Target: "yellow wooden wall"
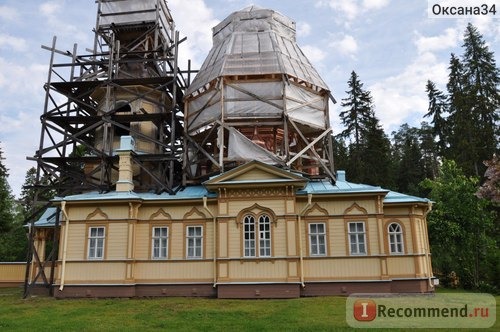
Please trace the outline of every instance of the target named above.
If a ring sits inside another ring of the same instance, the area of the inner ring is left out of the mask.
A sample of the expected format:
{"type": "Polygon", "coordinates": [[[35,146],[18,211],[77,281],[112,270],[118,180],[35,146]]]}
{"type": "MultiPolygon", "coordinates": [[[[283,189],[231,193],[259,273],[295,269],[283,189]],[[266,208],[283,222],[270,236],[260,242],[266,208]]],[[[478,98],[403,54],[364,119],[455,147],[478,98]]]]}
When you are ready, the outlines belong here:
{"type": "MultiPolygon", "coordinates": [[[[210,212],[205,209],[201,200],[182,203],[107,203],[67,206],[70,218],[67,245],[65,283],[98,283],[213,282],[216,277],[218,282],[276,282],[299,281],[302,273],[303,281],[354,280],[381,280],[397,278],[427,277],[431,275],[428,255],[424,209],[409,206],[387,207],[383,212],[379,197],[360,197],[354,201],[348,198],[314,197],[309,206],[306,198],[301,198],[292,205],[294,199],[283,194],[272,197],[255,197],[251,199],[240,197],[224,197],[219,200],[208,201],[210,212]],[[242,211],[262,208],[271,210],[276,219],[271,225],[272,243],[272,258],[244,258],[242,250],[243,226],[238,218],[242,211]],[[349,221],[364,221],[369,253],[365,256],[349,256],[347,225],[349,221]],[[308,224],[312,222],[324,222],[327,227],[327,257],[309,257],[308,224]],[[106,226],[105,261],[89,261],[86,257],[89,226],[106,226]],[[187,260],[185,250],[185,230],[187,225],[202,225],[204,231],[202,260],[187,260]],[[151,260],[151,230],[153,226],[169,226],[168,260],[151,260]],[[404,227],[404,255],[392,256],[388,254],[387,225],[391,222],[398,222],[404,227]],[[216,242],[217,246],[216,268],[214,272],[214,246],[216,242]],[[216,231],[211,214],[218,215],[216,231]],[[302,213],[299,223],[298,212],[302,213]]],[[[61,224],[61,236],[65,234],[68,223],[64,219],[61,224]]],[[[63,256],[64,241],[61,237],[59,257],[63,256]]],[[[60,282],[61,274],[60,268],[58,274],[60,282]]]]}

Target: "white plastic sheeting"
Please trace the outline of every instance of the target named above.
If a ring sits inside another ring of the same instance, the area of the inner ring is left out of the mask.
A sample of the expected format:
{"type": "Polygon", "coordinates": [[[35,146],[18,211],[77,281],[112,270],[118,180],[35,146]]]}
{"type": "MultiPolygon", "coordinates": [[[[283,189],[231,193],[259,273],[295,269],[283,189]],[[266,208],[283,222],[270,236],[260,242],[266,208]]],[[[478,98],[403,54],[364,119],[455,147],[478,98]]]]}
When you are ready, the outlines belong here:
{"type": "Polygon", "coordinates": [[[133,0],[123,0],[123,1],[101,2],[101,17],[100,24],[102,25],[119,24],[146,21],[144,22],[156,21],[156,6],[157,0],[143,0],[139,1],[133,0]]]}
{"type": "Polygon", "coordinates": [[[251,75],[284,74],[309,83],[321,89],[328,90],[328,87],[295,42],[295,23],[288,18],[272,10],[257,8],[253,6],[238,12],[234,13],[214,28],[213,41],[213,47],[197,75],[189,87],[186,95],[188,96],[219,77],[235,75],[251,75]]]}
{"type": "Polygon", "coordinates": [[[220,91],[214,89],[190,101],[187,114],[188,131],[192,133],[198,128],[212,123],[216,120],[222,118],[222,110],[224,110],[224,120],[239,119],[256,119],[261,118],[272,119],[281,118],[286,107],[286,113],[292,120],[311,127],[323,129],[327,128],[326,114],[328,99],[326,94],[320,95],[293,84],[285,84],[279,80],[274,82],[235,83],[228,85],[224,85],[224,98],[222,102],[220,91]],[[285,87],[286,100],[283,95],[283,87],[285,87]]]}
{"type": "Polygon", "coordinates": [[[142,24],[145,22],[159,23],[162,28],[161,33],[168,40],[173,21],[165,0],[100,0],[99,27],[108,27],[112,25],[142,24]]]}
{"type": "Polygon", "coordinates": [[[213,28],[213,42],[215,44],[225,39],[235,31],[264,31],[273,30],[277,32],[281,35],[295,41],[296,31],[296,26],[294,21],[283,15],[274,11],[253,5],[232,14],[213,28]],[[263,18],[268,18],[269,16],[273,19],[261,20],[263,18]]]}
{"type": "Polygon", "coordinates": [[[272,153],[261,147],[255,144],[249,139],[233,127],[229,127],[228,152],[227,159],[231,161],[246,161],[257,160],[267,164],[277,165],[278,164],[284,164],[283,161],[272,153]]]}
{"type": "Polygon", "coordinates": [[[221,95],[220,91],[216,90],[212,90],[208,92],[191,101],[189,104],[187,115],[188,132],[191,134],[199,128],[211,123],[220,118],[222,109],[221,102],[221,95]]]}
{"type": "Polygon", "coordinates": [[[191,133],[198,128],[212,123],[216,120],[221,118],[222,110],[224,108],[224,119],[253,118],[281,118],[283,111],[283,84],[280,80],[275,82],[249,83],[241,83],[230,85],[224,85],[224,104],[222,107],[221,93],[215,89],[203,94],[192,100],[189,104],[187,115],[188,131],[191,133]],[[254,97],[259,95],[259,98],[254,97]]]}
{"type": "Polygon", "coordinates": [[[225,86],[224,96],[225,108],[225,118],[233,118],[244,117],[248,118],[257,117],[281,117],[283,110],[283,86],[282,82],[262,82],[258,83],[240,83],[225,86]]]}
{"type": "Polygon", "coordinates": [[[317,128],[326,129],[327,127],[326,115],[328,103],[328,95],[324,95],[322,96],[306,90],[294,84],[286,85],[286,108],[288,116],[294,121],[317,128]]]}

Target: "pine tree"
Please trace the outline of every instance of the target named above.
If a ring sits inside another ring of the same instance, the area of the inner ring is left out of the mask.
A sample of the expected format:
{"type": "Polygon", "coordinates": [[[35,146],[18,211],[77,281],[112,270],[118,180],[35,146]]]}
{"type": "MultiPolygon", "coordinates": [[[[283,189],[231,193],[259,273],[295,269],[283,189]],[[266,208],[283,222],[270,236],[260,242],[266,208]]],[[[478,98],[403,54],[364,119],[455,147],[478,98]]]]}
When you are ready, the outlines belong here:
{"type": "Polygon", "coordinates": [[[8,171],[3,162],[2,150],[0,148],[0,261],[6,262],[17,261],[22,261],[26,259],[26,237],[20,217],[16,210],[19,207],[15,204],[10,187],[7,181],[8,175],[8,171]]]}
{"type": "Polygon", "coordinates": [[[429,102],[428,113],[425,114],[424,117],[432,117],[431,123],[433,124],[433,129],[432,133],[438,140],[438,145],[441,153],[444,153],[447,144],[448,134],[448,130],[446,122],[446,115],[448,107],[446,97],[443,92],[436,88],[435,82],[428,80],[426,87],[426,91],[428,95],[429,102]]]}
{"type": "Polygon", "coordinates": [[[466,93],[465,92],[465,82],[463,65],[458,57],[451,53],[449,71],[450,69],[449,80],[447,85],[448,95],[448,102],[450,115],[448,118],[448,125],[450,129],[449,144],[449,149],[444,156],[449,159],[455,160],[467,174],[473,174],[472,160],[477,160],[477,155],[475,149],[476,144],[474,134],[474,125],[476,122],[473,118],[473,114],[468,110],[466,93]]]}
{"type": "Polygon", "coordinates": [[[352,143],[356,145],[360,145],[362,136],[366,131],[366,128],[372,112],[373,104],[372,98],[370,92],[363,89],[363,83],[361,83],[359,78],[355,71],[352,71],[348,84],[349,90],[346,92],[348,96],[342,100],[341,106],[347,108],[339,114],[343,124],[346,128],[340,135],[346,138],[350,138],[352,143]]]}
{"type": "Polygon", "coordinates": [[[14,208],[14,202],[10,187],[7,180],[8,176],[8,171],[3,162],[4,160],[2,151],[0,147],[0,233],[6,233],[13,227],[15,211],[14,208]]]}
{"type": "Polygon", "coordinates": [[[341,120],[346,129],[338,136],[350,139],[349,151],[349,155],[346,172],[349,179],[354,182],[362,182],[364,177],[365,170],[367,167],[364,157],[363,140],[366,133],[372,112],[373,104],[372,98],[370,92],[363,89],[363,85],[355,71],[352,71],[348,84],[347,98],[342,99],[341,107],[348,108],[340,113],[341,120]]]}
{"type": "Polygon", "coordinates": [[[348,162],[348,149],[344,140],[340,137],[334,137],[332,138],[333,146],[333,154],[335,157],[335,166],[336,170],[345,170],[347,166],[348,162]]]}
{"type": "Polygon", "coordinates": [[[415,195],[419,194],[418,184],[425,178],[424,172],[423,161],[419,139],[419,129],[415,127],[411,127],[407,124],[403,124],[397,132],[393,134],[395,159],[400,161],[397,166],[396,183],[397,181],[397,191],[409,194],[415,195]]]}
{"type": "Polygon", "coordinates": [[[389,140],[378,120],[373,112],[372,112],[367,124],[366,133],[364,137],[363,152],[363,158],[365,166],[363,173],[363,177],[361,182],[372,185],[382,186],[386,188],[391,188],[395,185],[392,180],[391,168],[391,145],[389,140]]]}
{"type": "Polygon", "coordinates": [[[450,149],[446,157],[455,160],[467,175],[481,176],[485,169],[482,161],[491,159],[494,153],[498,151],[498,137],[500,133],[498,128],[500,101],[500,93],[499,89],[500,79],[499,71],[496,66],[493,54],[485,43],[482,36],[473,25],[469,24],[466,29],[463,42],[464,53],[461,60],[452,54],[450,62],[450,70],[449,81],[447,86],[449,95],[449,125],[451,132],[449,141],[450,149]]]}
{"type": "Polygon", "coordinates": [[[464,52],[462,62],[464,66],[465,86],[465,91],[470,112],[474,113],[474,119],[478,122],[476,126],[478,132],[476,132],[478,145],[477,149],[478,158],[475,162],[474,169],[477,176],[481,175],[485,168],[479,169],[483,161],[490,159],[497,150],[497,142],[496,138],[499,133],[498,127],[500,103],[500,72],[495,63],[493,52],[490,52],[488,47],[476,27],[469,23],[465,31],[463,48],[464,52]]]}
{"type": "Polygon", "coordinates": [[[422,122],[419,132],[420,149],[422,153],[422,163],[424,170],[424,178],[435,179],[438,174],[440,149],[437,147],[439,143],[436,143],[434,139],[434,128],[426,122],[422,122]]]}
{"type": "Polygon", "coordinates": [[[55,196],[55,190],[50,189],[49,182],[45,177],[43,177],[37,181],[37,173],[36,168],[32,167],[27,171],[21,193],[20,198],[22,205],[24,219],[33,218],[37,218],[44,211],[40,211],[37,215],[33,216],[33,214],[39,210],[51,199],[55,196]]]}

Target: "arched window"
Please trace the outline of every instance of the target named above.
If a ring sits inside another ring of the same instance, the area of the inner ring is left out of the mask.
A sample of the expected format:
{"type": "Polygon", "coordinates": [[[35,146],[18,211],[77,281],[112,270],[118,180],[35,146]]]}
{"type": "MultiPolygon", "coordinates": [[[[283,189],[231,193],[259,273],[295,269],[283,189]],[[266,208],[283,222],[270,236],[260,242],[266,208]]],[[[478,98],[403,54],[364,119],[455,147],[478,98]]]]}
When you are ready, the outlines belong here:
{"type": "Polygon", "coordinates": [[[270,216],[266,214],[262,214],[258,216],[254,216],[253,214],[248,214],[243,217],[244,233],[244,257],[271,257],[271,230],[270,226],[271,220],[270,216]]]}
{"type": "Polygon", "coordinates": [[[397,223],[391,223],[388,227],[388,237],[390,254],[403,254],[404,252],[403,239],[403,234],[401,225],[397,223]]]}

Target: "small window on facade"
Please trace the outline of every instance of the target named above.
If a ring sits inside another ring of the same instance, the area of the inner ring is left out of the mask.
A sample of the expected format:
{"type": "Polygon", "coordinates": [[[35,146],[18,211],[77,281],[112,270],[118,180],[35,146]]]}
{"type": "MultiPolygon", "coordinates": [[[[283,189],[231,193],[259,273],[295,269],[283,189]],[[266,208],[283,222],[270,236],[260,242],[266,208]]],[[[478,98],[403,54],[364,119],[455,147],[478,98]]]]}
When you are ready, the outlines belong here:
{"type": "Polygon", "coordinates": [[[326,255],[326,236],[325,223],[310,223],[309,226],[309,232],[310,256],[322,256],[326,255]]]}
{"type": "Polygon", "coordinates": [[[105,227],[89,227],[88,246],[88,259],[104,259],[104,249],[105,231],[105,227]]]}
{"type": "Polygon", "coordinates": [[[397,223],[391,223],[388,227],[388,236],[390,253],[393,254],[402,254],[404,253],[403,238],[403,234],[401,225],[397,223]]]}
{"type": "Polygon", "coordinates": [[[202,258],[203,252],[202,248],[203,248],[203,226],[188,226],[186,234],[187,238],[186,239],[186,255],[188,259],[198,259],[202,258]]]}
{"type": "Polygon", "coordinates": [[[366,245],[365,226],[365,222],[348,222],[348,233],[350,249],[350,255],[366,255],[366,245]]]}
{"type": "Polygon", "coordinates": [[[256,220],[256,217],[252,215],[246,215],[243,220],[244,228],[244,257],[271,257],[271,230],[270,226],[271,220],[267,214],[262,214],[256,220]]]}
{"type": "Polygon", "coordinates": [[[168,250],[168,227],[152,227],[152,259],[166,259],[168,250]]]}
{"type": "Polygon", "coordinates": [[[255,257],[256,255],[255,231],[255,219],[252,215],[248,215],[244,217],[244,256],[247,257],[255,257]]]}

